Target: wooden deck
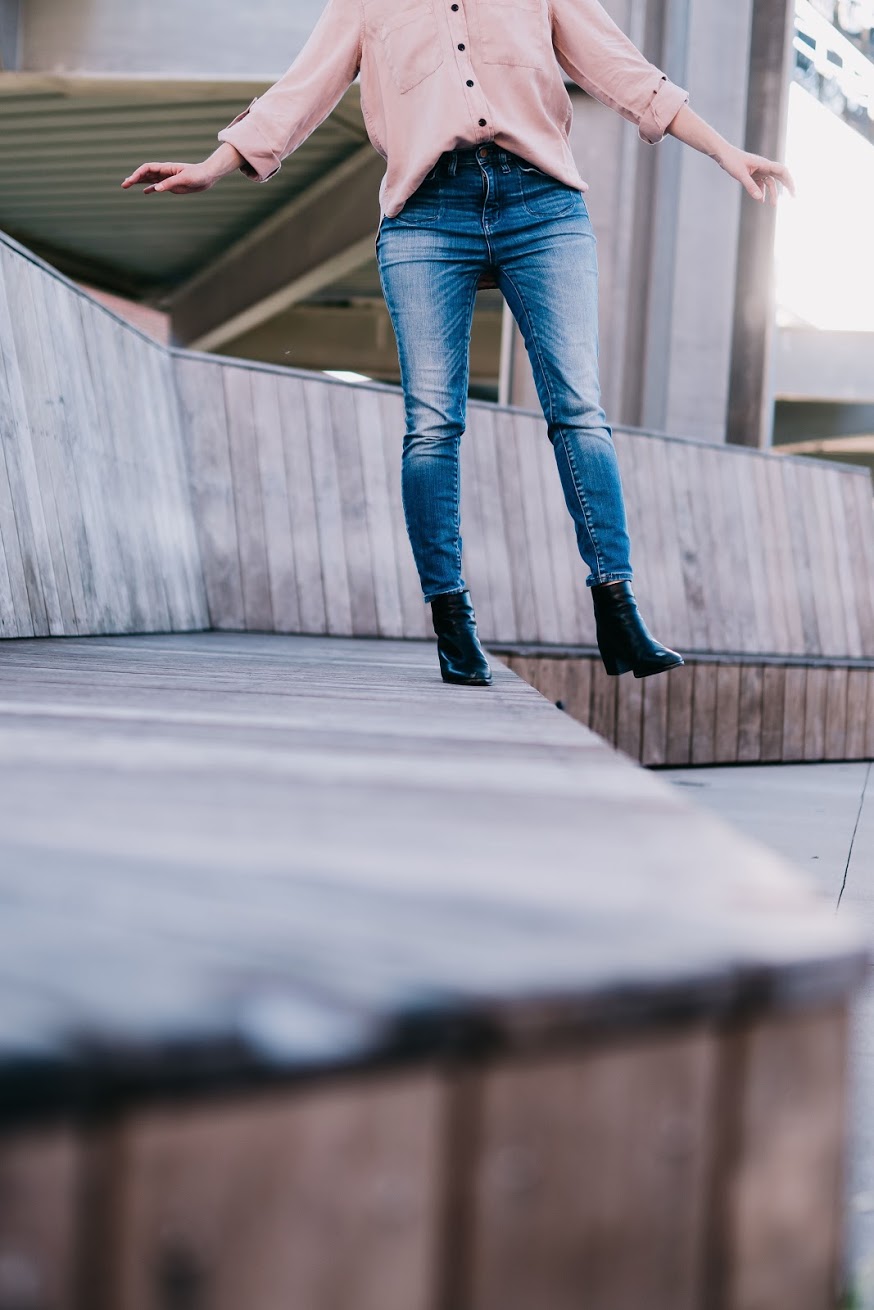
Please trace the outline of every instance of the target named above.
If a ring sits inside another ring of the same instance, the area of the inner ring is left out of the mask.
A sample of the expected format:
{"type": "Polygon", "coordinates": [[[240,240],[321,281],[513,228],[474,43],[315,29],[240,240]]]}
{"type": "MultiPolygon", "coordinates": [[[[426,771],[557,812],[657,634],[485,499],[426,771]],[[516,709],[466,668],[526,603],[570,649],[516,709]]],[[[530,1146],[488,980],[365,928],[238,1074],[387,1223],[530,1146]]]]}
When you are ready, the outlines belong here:
{"type": "Polygon", "coordinates": [[[0,1243],[5,1271],[27,1269],[54,1310],[296,1306],[326,1310],[575,1310],[583,1303],[599,1310],[826,1310],[839,1254],[839,1166],[844,1135],[845,1004],[863,963],[859,938],[828,915],[783,862],[690,806],[674,789],[629,763],[501,666],[491,689],[445,688],[430,643],[204,633],[200,635],[7,642],[0,658],[0,1243]]]}

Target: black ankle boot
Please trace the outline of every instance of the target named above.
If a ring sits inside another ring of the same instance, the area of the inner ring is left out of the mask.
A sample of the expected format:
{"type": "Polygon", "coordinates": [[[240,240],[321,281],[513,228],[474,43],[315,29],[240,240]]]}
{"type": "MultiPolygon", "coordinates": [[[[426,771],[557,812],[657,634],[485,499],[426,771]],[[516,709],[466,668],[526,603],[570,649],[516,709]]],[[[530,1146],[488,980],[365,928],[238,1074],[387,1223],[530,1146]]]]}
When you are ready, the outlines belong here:
{"type": "Polygon", "coordinates": [[[591,589],[594,603],[598,647],[608,676],[617,676],[629,671],[637,678],[643,678],[684,664],[682,657],[676,652],[659,644],[648,631],[638,610],[630,581],[619,581],[594,585],[591,589]]]}
{"type": "Polygon", "coordinates": [[[431,603],[433,627],[438,639],[438,654],[442,678],[445,682],[466,685],[489,685],[492,680],[491,671],[477,636],[475,616],[469,593],[466,589],[462,593],[447,594],[436,597],[431,603]]]}

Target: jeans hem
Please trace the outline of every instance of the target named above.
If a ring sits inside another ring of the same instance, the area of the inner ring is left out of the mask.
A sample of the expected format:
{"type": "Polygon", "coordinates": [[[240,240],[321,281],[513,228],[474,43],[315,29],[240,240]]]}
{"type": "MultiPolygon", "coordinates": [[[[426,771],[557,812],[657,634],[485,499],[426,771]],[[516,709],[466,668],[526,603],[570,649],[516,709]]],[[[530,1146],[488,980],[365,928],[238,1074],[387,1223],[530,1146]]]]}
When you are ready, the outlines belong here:
{"type": "Polygon", "coordinates": [[[463,583],[461,586],[448,590],[442,590],[438,592],[428,593],[424,593],[424,603],[429,604],[435,599],[441,596],[450,595],[457,595],[461,594],[468,588],[463,583]]]}
{"type": "Polygon", "coordinates": [[[616,572],[604,573],[597,577],[591,574],[586,578],[586,585],[590,587],[610,582],[623,581],[633,581],[633,574],[631,570],[621,570],[616,572]]]}

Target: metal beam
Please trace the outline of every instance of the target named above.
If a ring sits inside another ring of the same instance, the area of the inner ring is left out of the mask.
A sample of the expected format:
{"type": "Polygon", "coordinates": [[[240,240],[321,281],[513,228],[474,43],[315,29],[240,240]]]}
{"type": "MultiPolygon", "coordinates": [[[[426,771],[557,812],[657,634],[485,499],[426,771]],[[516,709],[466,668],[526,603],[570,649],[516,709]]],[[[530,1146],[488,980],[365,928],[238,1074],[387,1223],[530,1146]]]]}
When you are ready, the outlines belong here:
{"type": "Polygon", "coordinates": [[[379,219],[378,188],[385,162],[366,145],[239,241],[167,299],[165,307],[171,314],[176,343],[202,350],[213,350],[249,331],[352,271],[372,256],[379,219]]]}

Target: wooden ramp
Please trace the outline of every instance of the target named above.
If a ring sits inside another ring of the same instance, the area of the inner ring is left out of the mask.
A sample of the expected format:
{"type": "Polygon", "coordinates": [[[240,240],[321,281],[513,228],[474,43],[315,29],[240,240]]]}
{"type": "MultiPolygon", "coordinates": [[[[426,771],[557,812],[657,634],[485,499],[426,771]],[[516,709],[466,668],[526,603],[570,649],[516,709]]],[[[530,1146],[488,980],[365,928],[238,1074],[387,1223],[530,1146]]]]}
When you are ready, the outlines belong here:
{"type": "Polygon", "coordinates": [[[622,758],[501,666],[492,689],[445,688],[430,644],[268,635],[190,635],[8,642],[0,668],[0,1306],[76,1310],[572,1310],[828,1310],[839,1260],[846,1001],[863,965],[860,945],[777,858],[691,807],[670,787],[622,758]]]}

